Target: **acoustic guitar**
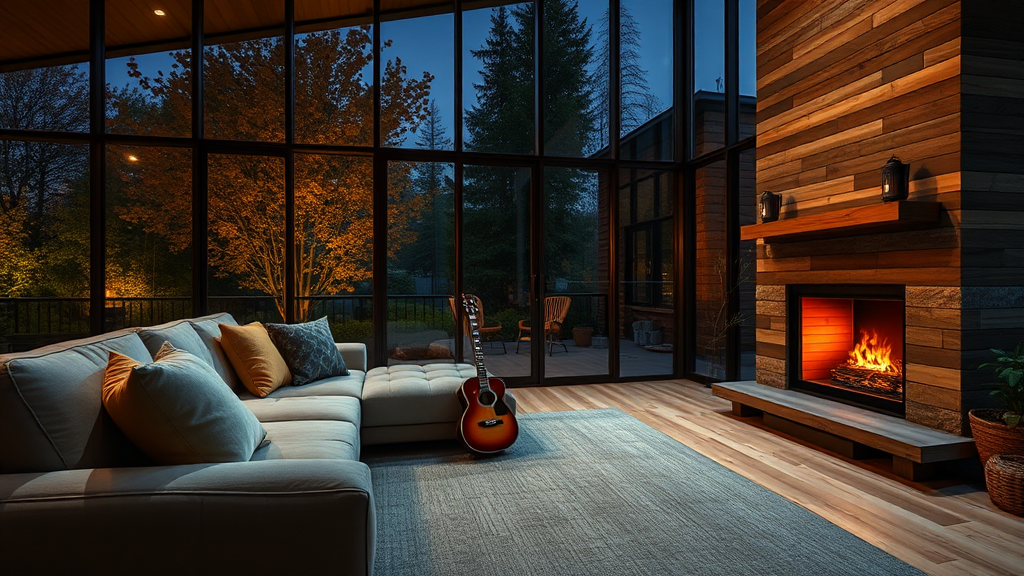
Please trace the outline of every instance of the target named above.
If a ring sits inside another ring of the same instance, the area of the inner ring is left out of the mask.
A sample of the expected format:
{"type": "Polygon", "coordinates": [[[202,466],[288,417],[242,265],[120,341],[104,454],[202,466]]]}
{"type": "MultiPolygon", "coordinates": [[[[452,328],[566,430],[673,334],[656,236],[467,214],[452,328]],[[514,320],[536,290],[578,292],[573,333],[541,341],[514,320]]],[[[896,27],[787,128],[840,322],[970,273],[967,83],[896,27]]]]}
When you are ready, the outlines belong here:
{"type": "Polygon", "coordinates": [[[463,414],[458,424],[458,437],[471,451],[482,454],[499,452],[508,448],[516,441],[519,429],[516,419],[504,401],[506,385],[500,378],[488,376],[485,368],[477,318],[478,310],[474,298],[470,295],[462,294],[463,306],[468,317],[471,337],[473,344],[477,376],[468,379],[462,384],[457,393],[464,410],[463,414]]]}

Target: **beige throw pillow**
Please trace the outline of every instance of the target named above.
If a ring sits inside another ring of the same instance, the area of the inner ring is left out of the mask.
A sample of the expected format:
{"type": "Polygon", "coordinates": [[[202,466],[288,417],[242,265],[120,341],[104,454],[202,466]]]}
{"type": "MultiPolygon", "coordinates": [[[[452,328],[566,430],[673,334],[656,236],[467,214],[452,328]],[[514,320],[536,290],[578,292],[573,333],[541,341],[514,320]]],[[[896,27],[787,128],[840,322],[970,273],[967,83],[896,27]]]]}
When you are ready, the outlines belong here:
{"type": "Polygon", "coordinates": [[[259,397],[263,397],[282,386],[289,385],[292,381],[292,376],[284,359],[273,343],[265,327],[257,322],[243,326],[234,326],[220,323],[221,336],[220,340],[222,347],[244,386],[253,394],[259,397]]]}
{"type": "Polygon", "coordinates": [[[224,386],[219,375],[206,362],[165,342],[158,352],[155,363],[143,364],[116,352],[110,352],[103,382],[102,402],[112,419],[131,441],[157,463],[165,465],[248,461],[267,433],[255,416],[230,389],[224,386]]]}

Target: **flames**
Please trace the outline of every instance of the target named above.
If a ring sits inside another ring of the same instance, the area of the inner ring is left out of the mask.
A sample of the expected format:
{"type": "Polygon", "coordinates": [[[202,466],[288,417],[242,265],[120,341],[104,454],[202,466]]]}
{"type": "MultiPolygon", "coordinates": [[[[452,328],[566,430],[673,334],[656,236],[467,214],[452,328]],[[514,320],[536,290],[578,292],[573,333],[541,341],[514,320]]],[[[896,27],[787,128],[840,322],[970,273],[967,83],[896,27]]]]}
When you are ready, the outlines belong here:
{"type": "Polygon", "coordinates": [[[870,335],[862,330],[860,342],[855,345],[854,350],[849,353],[848,365],[891,374],[902,374],[902,362],[898,360],[893,360],[891,346],[884,337],[879,337],[876,331],[872,331],[870,335]]]}

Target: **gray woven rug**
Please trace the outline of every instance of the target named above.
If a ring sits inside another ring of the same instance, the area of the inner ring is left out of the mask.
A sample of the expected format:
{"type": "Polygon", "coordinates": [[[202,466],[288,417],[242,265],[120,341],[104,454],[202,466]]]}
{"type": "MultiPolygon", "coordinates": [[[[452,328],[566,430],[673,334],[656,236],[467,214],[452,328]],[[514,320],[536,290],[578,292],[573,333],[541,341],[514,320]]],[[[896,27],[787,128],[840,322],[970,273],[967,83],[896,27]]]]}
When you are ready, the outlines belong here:
{"type": "Polygon", "coordinates": [[[377,518],[376,576],[564,576],[767,575],[794,576],[922,574],[917,570],[816,515],[729,470],[618,410],[582,411],[520,415],[521,435],[512,449],[497,457],[475,459],[453,444],[372,451],[363,455],[372,472],[377,518]]]}

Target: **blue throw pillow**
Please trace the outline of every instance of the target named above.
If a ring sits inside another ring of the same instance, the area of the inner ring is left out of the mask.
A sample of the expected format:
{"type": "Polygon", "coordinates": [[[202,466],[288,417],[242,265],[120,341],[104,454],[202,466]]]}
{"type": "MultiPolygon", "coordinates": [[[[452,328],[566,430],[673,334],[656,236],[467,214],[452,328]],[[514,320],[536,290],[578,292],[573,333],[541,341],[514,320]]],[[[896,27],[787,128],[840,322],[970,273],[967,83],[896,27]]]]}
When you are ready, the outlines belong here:
{"type": "Polygon", "coordinates": [[[324,378],[349,374],[343,358],[335,343],[326,316],[311,322],[291,325],[269,323],[265,325],[271,339],[282,355],[293,376],[292,385],[302,385],[324,378]]]}

